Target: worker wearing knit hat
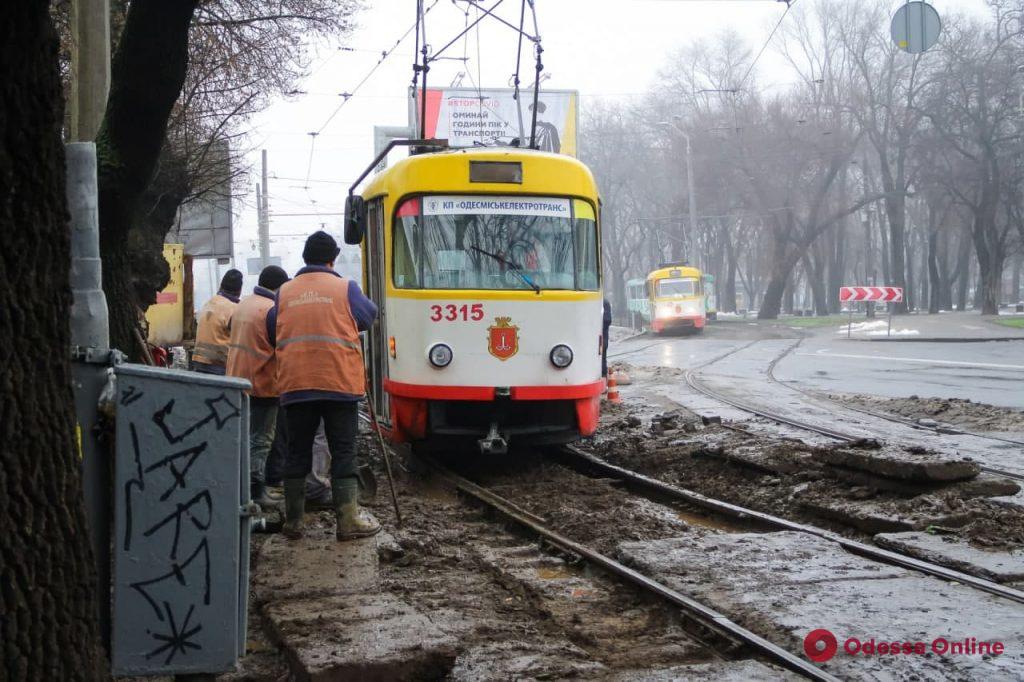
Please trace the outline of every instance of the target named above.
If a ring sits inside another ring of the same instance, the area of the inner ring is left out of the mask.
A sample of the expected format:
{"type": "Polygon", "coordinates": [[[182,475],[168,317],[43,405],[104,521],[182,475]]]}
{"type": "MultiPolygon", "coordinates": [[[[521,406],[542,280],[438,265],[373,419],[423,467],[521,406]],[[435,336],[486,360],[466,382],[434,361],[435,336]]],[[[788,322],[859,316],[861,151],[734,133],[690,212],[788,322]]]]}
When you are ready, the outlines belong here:
{"type": "Polygon", "coordinates": [[[258,286],[271,291],[276,291],[285,282],[289,280],[287,273],[284,269],[276,265],[269,265],[262,270],[259,276],[258,282],[258,286]]]}
{"type": "Polygon", "coordinates": [[[305,479],[312,469],[312,447],[318,428],[323,423],[331,456],[331,487],[336,516],[336,537],[340,541],[373,535],[380,530],[380,524],[357,505],[358,486],[356,458],[358,429],[358,403],[365,393],[364,368],[359,332],[369,329],[377,315],[377,306],[363,294],[356,282],[343,277],[332,268],[340,250],[336,242],[327,232],[317,231],[307,239],[302,255],[307,265],[278,290],[276,306],[268,313],[268,328],[271,319],[276,321],[274,341],[278,365],[277,381],[287,425],[288,449],[284,471],[286,519],[282,532],[288,538],[301,538],[305,503],[305,479]]]}
{"type": "Polygon", "coordinates": [[[278,412],[277,357],[272,339],[275,331],[267,316],[275,303],[277,290],[290,278],[280,266],[270,265],[263,269],[252,295],[243,298],[232,316],[230,324],[230,341],[226,369],[228,375],[243,378],[250,382],[249,414],[250,484],[251,499],[266,511],[281,508],[280,499],[275,500],[266,490],[266,462],[274,440],[278,412]]]}
{"type": "Polygon", "coordinates": [[[241,295],[243,284],[243,275],[238,269],[229,269],[224,275],[220,284],[220,290],[237,298],[241,295]]]}
{"type": "Polygon", "coordinates": [[[218,293],[209,300],[198,313],[196,339],[192,360],[192,370],[210,374],[224,375],[228,352],[230,336],[230,320],[239,302],[243,284],[243,274],[236,269],[230,269],[223,276],[218,293]]]}
{"type": "Polygon", "coordinates": [[[323,265],[332,264],[340,252],[337,242],[326,232],[321,230],[314,233],[307,238],[303,251],[302,256],[306,264],[311,265],[323,265]]]}

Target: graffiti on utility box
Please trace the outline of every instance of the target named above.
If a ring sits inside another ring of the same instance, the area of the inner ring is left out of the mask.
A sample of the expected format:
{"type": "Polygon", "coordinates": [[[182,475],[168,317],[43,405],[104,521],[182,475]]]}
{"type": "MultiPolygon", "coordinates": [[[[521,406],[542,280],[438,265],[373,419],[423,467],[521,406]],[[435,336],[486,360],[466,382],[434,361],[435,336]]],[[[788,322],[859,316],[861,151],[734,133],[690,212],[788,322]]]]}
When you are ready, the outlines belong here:
{"type": "Polygon", "coordinates": [[[225,671],[234,667],[244,627],[244,592],[239,586],[247,556],[240,543],[249,541],[241,515],[241,470],[247,433],[246,381],[130,365],[117,368],[117,440],[113,622],[113,668],[115,675],[225,671]]]}

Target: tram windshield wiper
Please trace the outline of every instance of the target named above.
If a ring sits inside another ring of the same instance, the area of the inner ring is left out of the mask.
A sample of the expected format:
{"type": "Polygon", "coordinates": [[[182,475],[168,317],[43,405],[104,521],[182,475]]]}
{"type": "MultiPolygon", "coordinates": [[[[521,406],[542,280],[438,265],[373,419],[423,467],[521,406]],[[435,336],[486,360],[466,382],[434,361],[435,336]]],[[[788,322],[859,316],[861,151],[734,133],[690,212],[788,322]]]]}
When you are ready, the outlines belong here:
{"type": "Polygon", "coordinates": [[[541,287],[534,282],[526,275],[521,266],[499,254],[489,252],[476,246],[470,246],[470,249],[487,256],[507,266],[538,294],[541,294],[541,287]]]}

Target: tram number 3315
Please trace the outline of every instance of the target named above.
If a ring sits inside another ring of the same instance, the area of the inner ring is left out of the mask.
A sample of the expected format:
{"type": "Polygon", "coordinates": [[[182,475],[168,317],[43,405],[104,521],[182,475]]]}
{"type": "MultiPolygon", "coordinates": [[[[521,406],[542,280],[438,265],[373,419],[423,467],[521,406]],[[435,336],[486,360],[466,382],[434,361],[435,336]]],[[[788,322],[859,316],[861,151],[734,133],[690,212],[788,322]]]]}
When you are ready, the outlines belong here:
{"type": "Polygon", "coordinates": [[[431,315],[430,320],[434,322],[447,321],[481,321],[484,317],[483,303],[457,305],[453,304],[441,305],[434,305],[430,306],[431,315]]]}

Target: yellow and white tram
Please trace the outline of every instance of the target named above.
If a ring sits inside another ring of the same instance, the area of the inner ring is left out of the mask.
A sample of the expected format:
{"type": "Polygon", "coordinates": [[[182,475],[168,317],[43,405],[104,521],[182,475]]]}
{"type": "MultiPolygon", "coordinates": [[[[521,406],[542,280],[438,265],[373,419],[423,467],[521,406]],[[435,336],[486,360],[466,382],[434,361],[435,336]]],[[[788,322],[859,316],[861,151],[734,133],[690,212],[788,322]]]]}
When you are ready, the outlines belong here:
{"type": "Polygon", "coordinates": [[[484,452],[503,451],[509,443],[565,443],[595,433],[601,394],[602,305],[597,187],[589,170],[574,158],[519,148],[480,148],[416,154],[377,174],[359,196],[351,196],[347,205],[346,242],[364,244],[364,288],[381,306],[379,323],[371,330],[367,354],[377,415],[393,441],[434,441],[451,437],[476,439],[484,452]]]}

